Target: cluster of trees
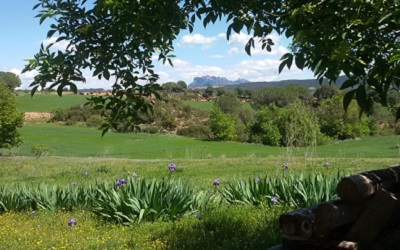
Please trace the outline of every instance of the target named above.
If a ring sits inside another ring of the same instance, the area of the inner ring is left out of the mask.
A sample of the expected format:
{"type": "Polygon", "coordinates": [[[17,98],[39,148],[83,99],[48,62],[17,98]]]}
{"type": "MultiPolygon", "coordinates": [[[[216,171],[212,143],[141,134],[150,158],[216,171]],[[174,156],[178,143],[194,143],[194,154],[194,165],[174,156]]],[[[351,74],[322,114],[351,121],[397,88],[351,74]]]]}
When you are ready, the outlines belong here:
{"type": "Polygon", "coordinates": [[[389,113],[383,118],[381,109],[376,113],[379,117],[373,113],[369,116],[364,115],[356,103],[351,103],[345,112],[343,105],[343,99],[346,93],[333,86],[324,85],[316,90],[312,95],[303,86],[288,86],[284,88],[267,88],[260,91],[254,96],[253,109],[243,104],[233,91],[216,98],[210,116],[210,127],[214,139],[223,140],[262,143],[266,145],[277,146],[307,146],[323,144],[336,139],[347,139],[359,137],[366,135],[374,135],[378,133],[378,122],[382,120],[384,124],[394,126],[396,117],[389,113]]]}

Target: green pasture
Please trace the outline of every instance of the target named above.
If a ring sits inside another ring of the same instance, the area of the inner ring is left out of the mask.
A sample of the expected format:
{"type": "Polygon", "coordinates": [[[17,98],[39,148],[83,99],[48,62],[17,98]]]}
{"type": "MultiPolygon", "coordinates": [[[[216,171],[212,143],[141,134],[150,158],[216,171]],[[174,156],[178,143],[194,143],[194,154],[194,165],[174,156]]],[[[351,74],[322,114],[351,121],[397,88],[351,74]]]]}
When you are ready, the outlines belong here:
{"type": "Polygon", "coordinates": [[[330,145],[296,149],[297,148],[273,147],[256,144],[230,142],[206,141],[170,135],[130,134],[109,132],[102,137],[101,130],[71,126],[62,126],[50,124],[27,125],[20,129],[24,142],[19,148],[13,149],[13,154],[28,156],[32,155],[31,150],[32,145],[44,145],[52,149],[51,156],[76,157],[103,157],[141,159],[215,159],[248,157],[253,158],[262,158],[278,156],[288,160],[292,157],[347,158],[400,158],[400,136],[365,137],[355,140],[339,141],[330,145]]]}
{"type": "Polygon", "coordinates": [[[51,112],[58,108],[63,108],[61,109],[67,108],[71,106],[79,104],[83,104],[87,102],[86,97],[87,96],[71,94],[64,93],[62,97],[60,97],[55,93],[37,93],[32,97],[30,93],[18,91],[16,99],[17,101],[17,106],[20,111],[25,112],[51,112]]]}

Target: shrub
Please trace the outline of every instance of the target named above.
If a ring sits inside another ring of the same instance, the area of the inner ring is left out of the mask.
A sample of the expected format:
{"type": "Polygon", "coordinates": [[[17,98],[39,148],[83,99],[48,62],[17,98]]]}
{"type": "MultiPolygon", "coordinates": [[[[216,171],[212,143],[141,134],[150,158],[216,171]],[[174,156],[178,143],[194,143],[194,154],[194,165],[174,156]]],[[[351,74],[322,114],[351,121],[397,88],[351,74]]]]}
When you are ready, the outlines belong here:
{"type": "Polygon", "coordinates": [[[35,144],[31,146],[31,153],[33,153],[36,157],[40,158],[39,157],[48,155],[53,149],[49,147],[44,145],[35,144]]]}
{"type": "Polygon", "coordinates": [[[88,127],[98,128],[102,125],[103,121],[103,120],[100,115],[92,115],[85,121],[85,125],[88,127]]]}
{"type": "Polygon", "coordinates": [[[193,124],[179,130],[178,129],[177,134],[182,136],[194,138],[199,139],[208,139],[211,131],[209,127],[205,125],[199,124],[193,124]]]}

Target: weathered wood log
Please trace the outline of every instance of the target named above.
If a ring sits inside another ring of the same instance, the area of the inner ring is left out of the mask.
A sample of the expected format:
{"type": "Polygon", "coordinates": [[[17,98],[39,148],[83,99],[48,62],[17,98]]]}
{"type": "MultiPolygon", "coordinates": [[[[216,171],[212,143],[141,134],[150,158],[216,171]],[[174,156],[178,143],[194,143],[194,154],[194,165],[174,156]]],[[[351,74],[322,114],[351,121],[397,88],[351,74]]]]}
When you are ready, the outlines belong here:
{"type": "Polygon", "coordinates": [[[385,189],[389,191],[395,191],[400,189],[400,165],[398,165],[387,169],[370,171],[369,171],[343,178],[339,183],[337,187],[337,192],[339,197],[344,201],[350,203],[360,203],[364,201],[369,198],[378,191],[382,189],[385,189]]]}
{"type": "Polygon", "coordinates": [[[357,204],[353,205],[346,203],[339,199],[330,201],[319,204],[315,212],[314,235],[316,238],[331,239],[341,236],[345,235],[347,231],[360,215],[364,208],[364,204],[357,204]]]}
{"type": "Polygon", "coordinates": [[[394,194],[387,191],[381,188],[374,196],[367,206],[363,211],[360,216],[346,235],[344,239],[352,241],[352,240],[360,242],[361,246],[367,246],[376,239],[376,238],[381,231],[389,222],[400,210],[400,200],[394,194]]]}
{"type": "Polygon", "coordinates": [[[315,206],[308,207],[283,214],[280,216],[279,221],[280,227],[284,236],[295,236],[295,237],[299,236],[304,239],[311,238],[313,229],[314,219],[315,221],[315,216],[314,212],[318,205],[313,205],[315,206]]]}

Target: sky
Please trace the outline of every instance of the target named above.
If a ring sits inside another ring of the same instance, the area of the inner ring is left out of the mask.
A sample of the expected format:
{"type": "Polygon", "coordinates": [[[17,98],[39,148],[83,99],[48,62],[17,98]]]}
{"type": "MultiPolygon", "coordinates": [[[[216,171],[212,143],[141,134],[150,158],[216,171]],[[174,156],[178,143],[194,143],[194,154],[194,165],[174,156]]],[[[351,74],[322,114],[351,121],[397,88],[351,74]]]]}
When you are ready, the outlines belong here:
{"type": "MultiPolygon", "coordinates": [[[[275,34],[269,36],[275,44],[272,48],[272,52],[263,51],[256,43],[256,49],[252,51],[252,56],[248,56],[245,51],[245,45],[250,37],[247,33],[242,32],[238,34],[234,33],[228,41],[226,37],[227,23],[219,22],[214,25],[209,25],[205,30],[200,21],[198,21],[192,33],[183,29],[174,44],[176,56],[173,60],[173,68],[168,64],[164,65],[156,60],[154,61],[156,73],[160,75],[159,83],[185,81],[188,85],[193,82],[194,78],[206,75],[224,77],[232,81],[241,78],[250,81],[271,81],[293,79],[313,79],[313,74],[307,70],[299,70],[293,65],[290,70],[286,69],[278,75],[279,60],[281,56],[287,52],[290,41],[275,34]]],[[[26,63],[25,59],[33,58],[34,54],[39,51],[40,43],[49,44],[46,34],[49,29],[49,22],[39,25],[39,19],[34,17],[38,14],[37,10],[31,10],[38,0],[0,0],[0,71],[16,73],[21,78],[22,84],[21,89],[27,89],[36,73],[35,71],[20,74],[26,63]]],[[[87,82],[78,84],[78,88],[99,88],[110,89],[112,83],[105,80],[99,80],[87,72],[87,82]]]]}

